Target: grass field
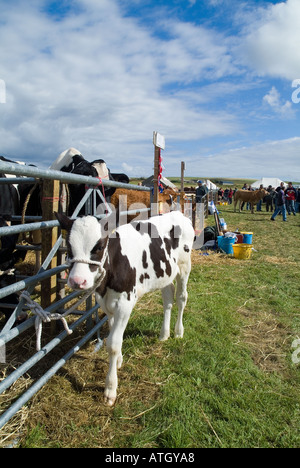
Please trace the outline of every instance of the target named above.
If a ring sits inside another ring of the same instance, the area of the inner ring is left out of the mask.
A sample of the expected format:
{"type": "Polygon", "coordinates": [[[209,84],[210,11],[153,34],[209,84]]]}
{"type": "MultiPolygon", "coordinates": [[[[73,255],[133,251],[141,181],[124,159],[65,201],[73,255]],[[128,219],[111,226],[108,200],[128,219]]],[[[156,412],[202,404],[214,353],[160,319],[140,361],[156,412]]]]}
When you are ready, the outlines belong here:
{"type": "MultiPolygon", "coordinates": [[[[135,448],[249,447],[284,448],[300,447],[300,364],[292,363],[293,341],[300,337],[300,304],[299,283],[300,244],[299,239],[300,215],[288,217],[288,223],[283,223],[279,216],[273,224],[268,213],[233,213],[232,207],[222,207],[221,217],[225,217],[229,230],[253,231],[253,245],[255,249],[250,260],[238,260],[222,254],[203,255],[193,251],[193,266],[189,284],[189,298],[184,318],[185,334],[183,340],[176,340],[172,337],[166,342],[158,342],[158,336],[162,320],[162,300],[158,292],[145,296],[135,309],[126,331],[123,348],[124,362],[119,374],[119,396],[114,408],[106,408],[102,403],[105,376],[107,371],[107,353],[104,348],[97,354],[93,354],[93,343],[80,351],[31,401],[24,410],[22,430],[17,443],[21,447],[118,447],[135,448]]],[[[208,223],[213,225],[213,219],[209,216],[208,223]]]]}

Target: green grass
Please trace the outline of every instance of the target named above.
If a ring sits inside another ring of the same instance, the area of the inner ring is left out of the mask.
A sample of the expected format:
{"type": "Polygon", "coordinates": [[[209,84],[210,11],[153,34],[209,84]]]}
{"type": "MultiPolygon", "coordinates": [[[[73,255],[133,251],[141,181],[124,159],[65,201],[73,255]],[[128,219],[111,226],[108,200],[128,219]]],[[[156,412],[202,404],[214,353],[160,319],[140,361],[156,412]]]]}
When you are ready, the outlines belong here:
{"type": "MultiPolygon", "coordinates": [[[[204,256],[194,252],[194,262],[189,284],[189,298],[184,317],[185,334],[182,340],[172,338],[163,344],[157,340],[162,319],[162,305],[160,294],[156,292],[143,298],[135,310],[126,330],[123,348],[124,362],[119,374],[119,397],[113,410],[102,405],[104,380],[107,369],[107,355],[104,349],[96,356],[91,345],[77,355],[41,390],[28,407],[27,428],[19,444],[23,447],[123,447],[131,448],[252,447],[283,448],[300,446],[300,365],[293,364],[291,343],[300,335],[299,269],[300,255],[299,231],[300,217],[289,217],[287,224],[277,217],[275,224],[269,221],[270,215],[264,212],[252,215],[248,212],[234,213],[232,207],[222,207],[221,216],[225,218],[229,229],[253,232],[253,244],[255,249],[250,260],[244,261],[221,255],[204,256]]],[[[213,219],[209,216],[208,223],[213,225],[213,219]]],[[[174,327],[175,313],[172,322],[174,327]]]]}

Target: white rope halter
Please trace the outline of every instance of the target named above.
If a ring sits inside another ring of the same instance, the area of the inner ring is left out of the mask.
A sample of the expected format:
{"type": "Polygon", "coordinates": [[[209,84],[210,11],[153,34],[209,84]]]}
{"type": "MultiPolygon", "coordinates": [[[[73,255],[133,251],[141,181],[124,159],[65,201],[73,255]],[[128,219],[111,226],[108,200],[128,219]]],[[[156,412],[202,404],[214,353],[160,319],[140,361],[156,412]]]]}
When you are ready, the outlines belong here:
{"type": "Polygon", "coordinates": [[[94,286],[90,291],[94,292],[99,286],[102,281],[104,277],[106,272],[104,268],[104,265],[108,257],[108,248],[109,240],[108,240],[102,257],[101,262],[100,262],[86,258],[77,258],[67,259],[67,263],[69,267],[73,264],[78,263],[89,264],[87,265],[97,266],[99,270],[100,276],[97,280],[94,286]]]}
{"type": "Polygon", "coordinates": [[[105,247],[101,262],[96,261],[88,258],[75,258],[77,257],[70,259],[68,257],[66,263],[70,266],[75,263],[80,263],[97,266],[98,268],[103,269],[105,263],[108,255],[108,249],[109,239],[108,239],[105,247]]]}
{"type": "Polygon", "coordinates": [[[81,263],[85,264],[94,265],[100,267],[102,267],[102,262],[99,262],[87,259],[75,258],[71,258],[73,259],[67,259],[67,261],[66,263],[70,266],[74,263],[81,263]]]}

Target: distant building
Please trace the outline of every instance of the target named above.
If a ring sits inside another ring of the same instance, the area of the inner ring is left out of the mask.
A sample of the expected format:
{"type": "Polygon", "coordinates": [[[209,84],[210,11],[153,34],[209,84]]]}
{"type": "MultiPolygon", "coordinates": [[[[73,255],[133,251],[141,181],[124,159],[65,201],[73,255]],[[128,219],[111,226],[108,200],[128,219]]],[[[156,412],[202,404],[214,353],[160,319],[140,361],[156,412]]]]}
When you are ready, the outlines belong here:
{"type": "Polygon", "coordinates": [[[227,181],[219,180],[220,181],[216,181],[221,185],[226,185],[230,186],[235,184],[231,181],[227,181]]]}

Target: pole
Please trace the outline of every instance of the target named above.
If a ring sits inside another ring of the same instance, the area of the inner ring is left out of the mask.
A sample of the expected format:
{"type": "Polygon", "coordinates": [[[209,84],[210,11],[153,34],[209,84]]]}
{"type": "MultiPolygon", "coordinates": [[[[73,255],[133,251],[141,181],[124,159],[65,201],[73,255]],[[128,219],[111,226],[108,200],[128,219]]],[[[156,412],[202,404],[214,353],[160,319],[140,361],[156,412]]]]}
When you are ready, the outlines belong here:
{"type": "MultiPolygon", "coordinates": [[[[43,187],[42,210],[44,220],[53,220],[55,216],[54,211],[58,212],[59,206],[59,199],[60,183],[56,180],[43,180],[43,187]]],[[[57,279],[56,275],[44,281],[42,286],[41,305],[45,309],[56,300],[57,279]]],[[[45,229],[42,233],[42,262],[44,261],[48,254],[52,249],[58,238],[58,228],[55,227],[51,229],[45,229]]],[[[51,261],[49,266],[51,269],[57,267],[57,257],[55,256],[51,261]]]]}
{"type": "Polygon", "coordinates": [[[184,192],[184,176],[185,166],[185,162],[181,162],[181,192],[184,192]]]}
{"type": "Polygon", "coordinates": [[[155,145],[154,156],[154,182],[153,180],[154,185],[153,204],[152,211],[152,215],[157,215],[158,213],[158,196],[159,192],[158,183],[159,170],[159,166],[160,148],[156,146],[155,145]]]}
{"type": "Polygon", "coordinates": [[[159,191],[158,180],[160,173],[160,161],[161,149],[165,150],[165,138],[157,132],[153,132],[153,143],[155,148],[154,153],[154,188],[153,205],[151,213],[152,215],[156,215],[159,214],[159,209],[158,205],[159,197],[159,191]]]}

